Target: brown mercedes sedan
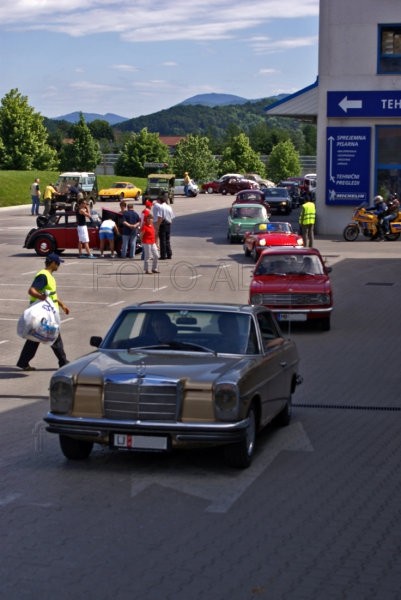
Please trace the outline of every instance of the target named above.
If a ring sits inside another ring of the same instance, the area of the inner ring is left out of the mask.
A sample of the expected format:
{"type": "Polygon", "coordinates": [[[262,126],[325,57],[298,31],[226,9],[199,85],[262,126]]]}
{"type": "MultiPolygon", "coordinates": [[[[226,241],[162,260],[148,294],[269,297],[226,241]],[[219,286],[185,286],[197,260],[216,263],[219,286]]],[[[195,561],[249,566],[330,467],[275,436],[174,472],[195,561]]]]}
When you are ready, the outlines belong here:
{"type": "Polygon", "coordinates": [[[254,453],[257,432],[274,419],[283,426],[290,422],[292,394],[301,380],[298,370],[298,354],[294,342],[283,336],[272,312],[264,307],[224,304],[174,304],[149,302],[127,307],[119,315],[104,338],[92,336],[91,344],[96,347],[95,351],[63,367],[52,376],[50,384],[50,411],[45,417],[48,432],[59,434],[61,450],[68,459],[84,459],[89,456],[95,443],[118,449],[137,451],[165,451],[182,446],[223,446],[226,459],[230,465],[240,468],[249,467],[254,453]]]}

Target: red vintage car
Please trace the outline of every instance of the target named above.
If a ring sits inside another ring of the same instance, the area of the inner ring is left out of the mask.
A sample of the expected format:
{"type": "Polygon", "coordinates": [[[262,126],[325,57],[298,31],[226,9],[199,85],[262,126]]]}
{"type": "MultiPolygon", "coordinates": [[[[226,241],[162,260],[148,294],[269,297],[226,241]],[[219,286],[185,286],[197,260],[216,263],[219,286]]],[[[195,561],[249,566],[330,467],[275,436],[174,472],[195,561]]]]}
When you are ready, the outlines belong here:
{"type": "Polygon", "coordinates": [[[254,204],[262,204],[266,209],[269,216],[271,213],[270,206],[265,197],[264,192],[258,189],[247,189],[237,193],[236,197],[232,205],[249,203],[254,204]]]}
{"type": "MultiPolygon", "coordinates": [[[[57,211],[46,218],[42,215],[37,218],[37,227],[29,231],[24,243],[23,248],[34,249],[37,255],[42,256],[46,256],[53,252],[61,252],[66,249],[77,249],[78,245],[78,241],[76,213],[71,211],[57,211]]],[[[106,219],[113,219],[119,227],[121,215],[117,212],[106,209],[102,209],[101,219],[97,213],[93,213],[93,221],[87,224],[89,236],[89,245],[91,249],[99,249],[99,228],[100,222],[106,219]]],[[[119,255],[121,247],[121,235],[115,241],[116,251],[119,255]]],[[[137,254],[141,250],[141,246],[138,240],[136,250],[137,254]]]]}
{"type": "Polygon", "coordinates": [[[333,296],[329,273],[332,269],[326,266],[318,250],[314,248],[296,247],[278,247],[268,249],[262,252],[256,265],[250,287],[249,298],[249,303],[253,305],[262,305],[271,308],[280,323],[287,322],[308,322],[320,324],[323,330],[328,331],[330,327],[330,320],[333,307],[333,296]]]}
{"type": "Polygon", "coordinates": [[[221,183],[218,191],[224,195],[229,194],[234,195],[243,190],[260,190],[259,184],[254,181],[243,178],[237,177],[231,177],[221,183]]]}
{"type": "Polygon", "coordinates": [[[257,261],[261,252],[272,246],[293,246],[291,247],[303,246],[303,241],[302,236],[294,232],[289,222],[270,222],[255,225],[252,230],[245,232],[243,245],[245,256],[252,256],[255,262],[257,261]]]}
{"type": "Polygon", "coordinates": [[[241,174],[230,173],[232,174],[225,174],[221,176],[221,177],[217,179],[211,180],[202,184],[200,189],[203,192],[211,194],[212,193],[219,193],[221,184],[227,181],[233,177],[240,178],[244,178],[241,174]]]}

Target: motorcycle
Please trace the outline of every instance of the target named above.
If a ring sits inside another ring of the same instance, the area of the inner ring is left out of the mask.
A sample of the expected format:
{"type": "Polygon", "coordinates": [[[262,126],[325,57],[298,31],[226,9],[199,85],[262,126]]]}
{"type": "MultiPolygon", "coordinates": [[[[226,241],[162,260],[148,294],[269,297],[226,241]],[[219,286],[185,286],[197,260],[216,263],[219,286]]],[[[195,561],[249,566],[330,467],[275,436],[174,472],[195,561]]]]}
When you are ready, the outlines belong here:
{"type": "MultiPolygon", "coordinates": [[[[363,204],[355,209],[353,216],[353,220],[344,228],[343,236],[346,241],[355,241],[360,233],[364,236],[371,239],[376,239],[380,233],[378,221],[378,217],[367,209],[363,204]]],[[[383,235],[389,241],[393,241],[398,240],[401,234],[401,212],[399,212],[396,218],[392,221],[390,221],[390,233],[383,235]]]]}

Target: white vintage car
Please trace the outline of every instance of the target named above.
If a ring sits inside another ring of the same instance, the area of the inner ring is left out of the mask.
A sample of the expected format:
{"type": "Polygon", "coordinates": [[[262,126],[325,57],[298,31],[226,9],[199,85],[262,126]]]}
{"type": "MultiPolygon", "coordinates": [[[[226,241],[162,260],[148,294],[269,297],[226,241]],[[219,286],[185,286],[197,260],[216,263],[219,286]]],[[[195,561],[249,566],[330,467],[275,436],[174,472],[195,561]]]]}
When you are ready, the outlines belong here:
{"type": "MultiPolygon", "coordinates": [[[[184,179],[175,178],[174,189],[174,194],[177,195],[185,195],[184,188],[184,179]]],[[[192,197],[193,197],[197,196],[199,192],[199,188],[197,184],[192,180],[188,186],[188,195],[192,197]]]]}

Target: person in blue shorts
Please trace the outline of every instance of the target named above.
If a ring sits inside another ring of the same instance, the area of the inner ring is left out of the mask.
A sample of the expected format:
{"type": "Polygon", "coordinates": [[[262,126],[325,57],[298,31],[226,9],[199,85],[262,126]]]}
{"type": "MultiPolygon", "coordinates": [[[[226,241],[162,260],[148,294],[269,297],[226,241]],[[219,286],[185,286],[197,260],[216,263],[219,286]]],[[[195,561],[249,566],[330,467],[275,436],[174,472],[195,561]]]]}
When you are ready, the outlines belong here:
{"type": "Polygon", "coordinates": [[[115,257],[115,240],[114,242],[115,235],[118,235],[119,233],[116,223],[111,219],[107,219],[102,222],[99,230],[100,250],[100,257],[104,257],[104,250],[107,241],[110,248],[111,255],[111,259],[115,257]]]}

